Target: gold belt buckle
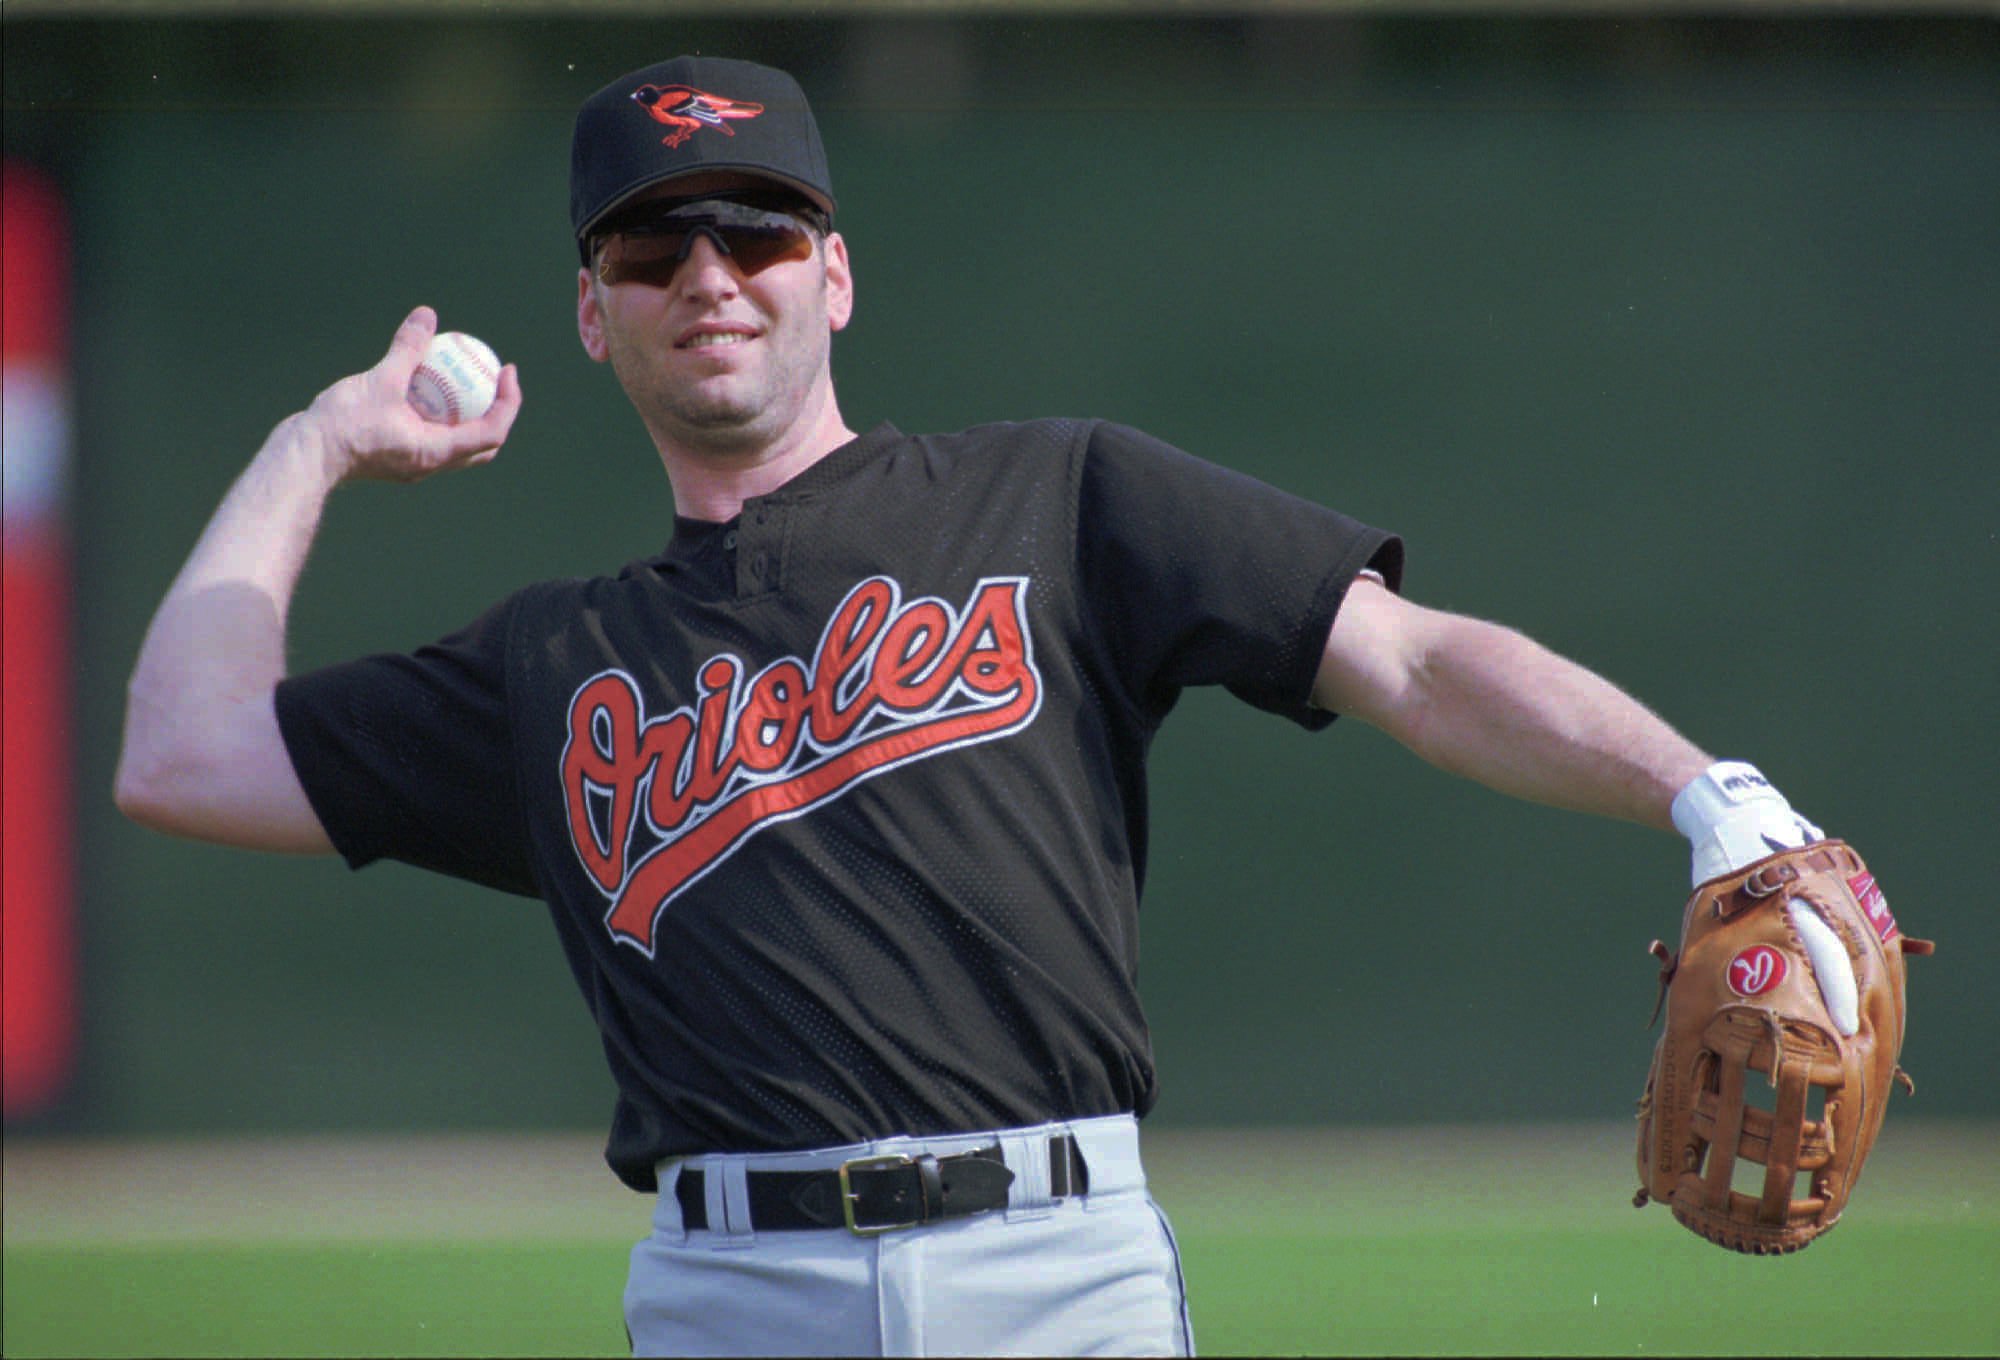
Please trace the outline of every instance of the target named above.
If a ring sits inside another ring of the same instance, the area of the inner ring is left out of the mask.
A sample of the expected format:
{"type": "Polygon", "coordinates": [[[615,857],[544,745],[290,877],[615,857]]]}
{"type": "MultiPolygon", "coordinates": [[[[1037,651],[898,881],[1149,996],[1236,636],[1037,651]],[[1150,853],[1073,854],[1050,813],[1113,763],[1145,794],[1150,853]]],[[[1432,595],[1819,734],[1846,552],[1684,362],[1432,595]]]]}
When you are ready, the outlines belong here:
{"type": "Polygon", "coordinates": [[[849,1231],[859,1236],[871,1236],[920,1225],[921,1219],[870,1227],[858,1225],[855,1218],[855,1207],[858,1197],[852,1188],[850,1175],[853,1170],[881,1169],[886,1167],[914,1165],[915,1158],[907,1154],[888,1154],[855,1159],[842,1163],[838,1170],[838,1180],[845,1225],[849,1231]]]}

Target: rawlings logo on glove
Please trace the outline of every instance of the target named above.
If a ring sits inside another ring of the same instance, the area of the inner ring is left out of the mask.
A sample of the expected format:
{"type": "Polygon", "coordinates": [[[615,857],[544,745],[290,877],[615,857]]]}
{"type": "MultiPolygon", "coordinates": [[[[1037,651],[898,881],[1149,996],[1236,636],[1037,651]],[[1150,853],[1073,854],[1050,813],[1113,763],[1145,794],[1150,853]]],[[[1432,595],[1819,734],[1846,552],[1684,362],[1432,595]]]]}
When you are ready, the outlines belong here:
{"type": "Polygon", "coordinates": [[[1859,855],[1841,841],[1820,841],[1770,856],[1700,885],[1687,905],[1678,957],[1655,940],[1667,1020],[1639,1106],[1638,1168],[1642,1184],[1634,1204],[1664,1200],[1681,1224],[1714,1243],[1747,1253],[1768,1254],[1799,1250],[1836,1223],[1880,1130],[1891,1084],[1915,1089],[1898,1064],[1905,1026],[1905,955],[1932,953],[1931,942],[1903,937],[1859,855]],[[1810,1193],[1794,1197],[1799,1174],[1810,1174],[1810,1193]]]}
{"type": "Polygon", "coordinates": [[[1783,980],[1786,970],[1783,954],[1767,945],[1753,945],[1739,952],[1731,962],[1728,972],[1731,987],[1739,996],[1752,997],[1766,993],[1783,980]]]}

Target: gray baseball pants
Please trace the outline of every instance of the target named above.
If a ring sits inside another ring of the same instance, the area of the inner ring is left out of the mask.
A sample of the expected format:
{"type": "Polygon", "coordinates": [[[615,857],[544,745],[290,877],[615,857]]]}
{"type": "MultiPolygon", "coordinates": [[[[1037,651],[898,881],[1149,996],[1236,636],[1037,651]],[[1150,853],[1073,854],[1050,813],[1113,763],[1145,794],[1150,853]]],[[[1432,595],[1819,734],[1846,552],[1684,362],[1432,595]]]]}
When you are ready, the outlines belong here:
{"type": "Polygon", "coordinates": [[[718,1155],[663,1162],[652,1233],[633,1249],[624,1308],[636,1355],[1192,1355],[1178,1252],[1167,1221],[1146,1190],[1135,1119],[1120,1116],[977,1134],[895,1139],[801,1153],[718,1155]],[[767,1171],[836,1171],[846,1162],[898,1154],[944,1158],[999,1144],[1013,1177],[1004,1208],[863,1236],[844,1227],[759,1229],[750,1210],[749,1176],[767,1171]],[[1087,1193],[1052,1194],[1050,1137],[1070,1134],[1087,1172],[1087,1193]],[[675,1187],[683,1171],[701,1171],[704,1227],[689,1228],[675,1187]]]}

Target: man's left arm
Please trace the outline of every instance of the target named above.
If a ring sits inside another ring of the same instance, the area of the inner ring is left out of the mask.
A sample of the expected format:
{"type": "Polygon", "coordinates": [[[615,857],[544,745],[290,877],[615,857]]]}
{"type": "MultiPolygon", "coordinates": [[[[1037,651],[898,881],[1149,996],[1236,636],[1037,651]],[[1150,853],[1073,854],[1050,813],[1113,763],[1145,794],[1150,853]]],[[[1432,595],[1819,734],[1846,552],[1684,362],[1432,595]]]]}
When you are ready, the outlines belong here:
{"type": "Polygon", "coordinates": [[[1366,576],[1354,581],[1331,629],[1312,692],[1317,706],[1361,718],[1438,767],[1524,799],[1683,832],[1693,844],[1696,883],[1819,835],[1751,766],[1714,760],[1637,700],[1601,677],[1507,627],[1410,603],[1366,576]]]}

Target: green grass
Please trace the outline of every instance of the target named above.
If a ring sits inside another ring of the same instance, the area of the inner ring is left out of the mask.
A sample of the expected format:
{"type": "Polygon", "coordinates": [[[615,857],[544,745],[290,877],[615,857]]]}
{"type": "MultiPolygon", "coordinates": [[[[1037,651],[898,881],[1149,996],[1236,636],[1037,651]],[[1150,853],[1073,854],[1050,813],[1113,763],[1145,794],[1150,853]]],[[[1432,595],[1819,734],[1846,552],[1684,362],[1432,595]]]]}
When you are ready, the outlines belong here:
{"type": "Polygon", "coordinates": [[[618,1245],[552,1246],[480,1243],[319,1246],[200,1244],[134,1247],[37,1247],[7,1250],[5,1354],[13,1356],[106,1356],[625,1355],[619,1300],[627,1249],[618,1245]]]}
{"type": "MultiPolygon", "coordinates": [[[[1993,1354],[2000,1345],[1995,1306],[1996,1235],[1991,1228],[1929,1225],[1858,1231],[1848,1225],[1794,1258],[1753,1261],[1645,1232],[1586,1234],[1547,1231],[1438,1233],[1343,1238],[1335,1234],[1182,1235],[1199,1345],[1204,1354],[1993,1354]]],[[[616,1310],[624,1247],[471,1243],[323,1246],[32,1247],[6,1252],[7,1355],[282,1355],[623,1354],[624,1340],[616,1310]]]]}
{"type": "MultiPolygon", "coordinates": [[[[1622,1128],[1172,1133],[1148,1141],[1155,1191],[1174,1217],[1188,1277],[1197,1344],[1204,1354],[1813,1354],[2000,1354],[2000,1208],[1992,1124],[1930,1130],[1911,1124],[1883,1148],[1842,1224],[1802,1253],[1772,1260],[1736,1256],[1695,1239],[1658,1207],[1630,1209],[1622,1128]]],[[[626,1348],[618,1309],[628,1243],[643,1222],[644,1200],[622,1194],[565,1219],[591,1184],[586,1144],[563,1144],[546,1159],[581,1178],[537,1187],[535,1145],[438,1143],[266,1148],[282,1166],[308,1159],[324,1170],[319,1184],[294,1192],[300,1178],[204,1181],[209,1166],[254,1167],[244,1146],[124,1149],[8,1154],[4,1355],[618,1355],[626,1348]],[[485,1169],[430,1201],[413,1190],[462,1160],[485,1169]],[[500,1203],[517,1221],[478,1217],[482,1203],[500,1203]]]]}
{"type": "Polygon", "coordinates": [[[1684,1244],[1653,1233],[1469,1232],[1341,1240],[1333,1234],[1183,1241],[1198,1347],[1206,1354],[1784,1355],[1994,1354],[2000,1343],[1995,1299],[1996,1233],[1985,1229],[1905,1227],[1860,1233],[1845,1225],[1804,1252],[1784,1259],[1746,1259],[1689,1238],[1684,1244]]]}

